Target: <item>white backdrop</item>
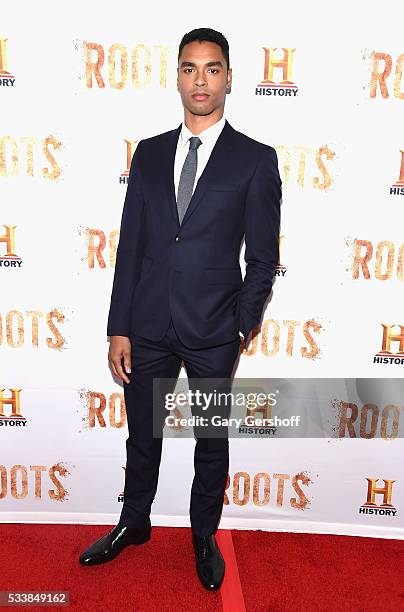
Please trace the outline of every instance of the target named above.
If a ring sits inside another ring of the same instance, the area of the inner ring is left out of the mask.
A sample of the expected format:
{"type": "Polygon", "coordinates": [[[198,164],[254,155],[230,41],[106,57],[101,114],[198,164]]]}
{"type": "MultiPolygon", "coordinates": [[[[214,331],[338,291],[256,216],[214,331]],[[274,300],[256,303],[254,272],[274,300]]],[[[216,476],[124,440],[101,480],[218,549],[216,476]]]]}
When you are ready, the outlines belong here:
{"type": "MultiPolygon", "coordinates": [[[[376,379],[402,377],[404,363],[374,363],[374,356],[382,350],[383,326],[392,326],[390,353],[404,352],[398,339],[403,321],[404,135],[404,47],[402,39],[403,8],[394,2],[383,2],[384,26],[375,4],[358,2],[346,11],[332,3],[272,3],[249,2],[249,14],[238,14],[234,4],[206,3],[200,17],[183,2],[155,2],[140,6],[118,0],[114,5],[88,2],[74,10],[45,1],[34,5],[14,2],[3,7],[0,33],[0,379],[0,521],[114,523],[119,516],[124,479],[126,426],[122,387],[114,382],[107,364],[106,322],[113,276],[114,254],[125,192],[128,140],[131,154],[138,141],[178,126],[184,116],[176,85],[176,54],[182,34],[196,27],[213,27],[229,38],[233,85],[224,113],[233,127],[277,149],[283,186],[281,264],[261,331],[241,356],[235,377],[375,378],[373,402],[381,412],[391,401],[376,379]],[[265,50],[276,61],[289,49],[289,78],[295,93],[279,96],[282,68],[274,67],[270,96],[255,93],[264,76],[265,50]],[[105,55],[98,83],[88,61],[94,62],[105,55]],[[391,62],[391,73],[376,79],[391,62]]],[[[232,439],[229,479],[221,526],[340,533],[403,538],[404,489],[402,474],[403,439],[380,439],[381,415],[374,420],[376,438],[361,438],[358,421],[354,440],[346,429],[341,439],[232,439]],[[376,492],[374,514],[359,513],[367,498],[368,478],[379,488],[388,487],[395,512],[381,512],[385,497],[376,492]]],[[[188,510],[194,440],[165,440],[159,486],[151,520],[157,525],[189,525],[188,510]]],[[[359,415],[364,411],[360,398],[341,395],[337,400],[358,402],[359,415]]]]}

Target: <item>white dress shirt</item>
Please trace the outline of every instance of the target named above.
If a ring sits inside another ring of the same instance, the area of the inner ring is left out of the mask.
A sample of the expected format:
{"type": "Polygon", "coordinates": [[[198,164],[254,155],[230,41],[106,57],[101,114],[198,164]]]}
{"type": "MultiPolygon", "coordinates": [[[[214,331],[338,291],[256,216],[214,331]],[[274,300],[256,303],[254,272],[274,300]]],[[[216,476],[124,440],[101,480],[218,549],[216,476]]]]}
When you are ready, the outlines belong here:
{"type": "MultiPolygon", "coordinates": [[[[215,144],[225,124],[225,119],[223,115],[222,118],[214,124],[197,135],[202,141],[197,150],[197,170],[194,183],[193,191],[194,191],[198,180],[204,169],[209,159],[215,144]]],[[[189,151],[189,138],[195,136],[187,127],[183,121],[181,131],[178,139],[174,165],[174,173],[175,195],[177,199],[179,181],[183,165],[189,151]]]]}
{"type": "MultiPolygon", "coordinates": [[[[197,150],[197,169],[193,189],[194,192],[198,180],[204,169],[209,159],[215,144],[225,124],[225,118],[224,116],[214,124],[197,135],[202,141],[197,150]]],[[[183,122],[181,131],[178,139],[174,165],[174,173],[175,195],[177,199],[179,181],[183,165],[189,151],[189,138],[195,136],[183,122]]],[[[240,337],[244,339],[243,332],[239,331],[240,337]]]]}

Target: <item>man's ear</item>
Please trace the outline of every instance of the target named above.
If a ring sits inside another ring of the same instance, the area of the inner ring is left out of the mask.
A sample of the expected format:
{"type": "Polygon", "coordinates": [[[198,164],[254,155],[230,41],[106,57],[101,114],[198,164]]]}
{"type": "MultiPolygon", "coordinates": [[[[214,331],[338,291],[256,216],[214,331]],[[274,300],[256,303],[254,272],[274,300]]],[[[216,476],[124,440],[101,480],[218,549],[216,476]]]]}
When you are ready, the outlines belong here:
{"type": "Polygon", "coordinates": [[[228,80],[226,88],[226,93],[231,93],[232,75],[232,69],[229,69],[228,72],[228,80]]]}

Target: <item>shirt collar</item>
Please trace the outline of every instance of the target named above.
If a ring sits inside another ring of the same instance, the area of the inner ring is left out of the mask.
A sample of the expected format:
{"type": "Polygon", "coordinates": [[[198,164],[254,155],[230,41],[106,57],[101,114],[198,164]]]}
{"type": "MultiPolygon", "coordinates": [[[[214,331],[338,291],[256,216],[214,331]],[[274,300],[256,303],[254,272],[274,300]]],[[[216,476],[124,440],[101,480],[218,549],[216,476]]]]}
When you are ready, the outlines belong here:
{"type": "MultiPolygon", "coordinates": [[[[225,124],[225,119],[224,114],[221,119],[197,135],[201,139],[202,143],[212,142],[216,140],[218,137],[225,124]]],[[[195,136],[189,129],[185,124],[183,120],[180,136],[180,144],[183,146],[189,144],[189,137],[195,136]]]]}

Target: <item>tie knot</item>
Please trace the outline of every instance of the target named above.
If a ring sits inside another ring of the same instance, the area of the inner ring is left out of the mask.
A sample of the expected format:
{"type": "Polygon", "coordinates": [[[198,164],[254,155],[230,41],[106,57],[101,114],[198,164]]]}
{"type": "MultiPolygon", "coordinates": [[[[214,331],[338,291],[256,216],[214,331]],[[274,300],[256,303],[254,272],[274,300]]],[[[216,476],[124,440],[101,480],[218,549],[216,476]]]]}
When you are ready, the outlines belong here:
{"type": "Polygon", "coordinates": [[[202,142],[200,138],[196,136],[189,138],[190,142],[190,150],[194,150],[197,149],[202,142]]]}

